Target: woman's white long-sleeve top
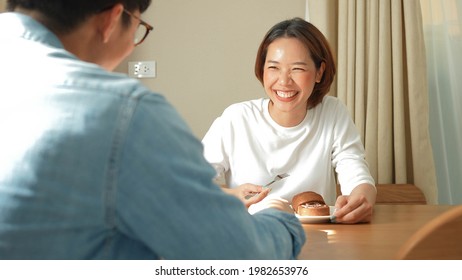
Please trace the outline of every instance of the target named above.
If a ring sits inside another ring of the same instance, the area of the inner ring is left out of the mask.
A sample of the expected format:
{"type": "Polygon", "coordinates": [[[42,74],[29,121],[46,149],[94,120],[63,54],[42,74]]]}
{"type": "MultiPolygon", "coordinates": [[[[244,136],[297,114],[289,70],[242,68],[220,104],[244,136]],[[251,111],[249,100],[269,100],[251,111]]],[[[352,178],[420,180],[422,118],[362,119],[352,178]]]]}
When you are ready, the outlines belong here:
{"type": "Polygon", "coordinates": [[[306,116],[300,124],[294,127],[283,127],[277,124],[271,117],[268,110],[269,99],[265,98],[248,101],[231,105],[216,119],[203,139],[205,157],[213,166],[217,173],[217,181],[221,182],[232,188],[245,183],[264,185],[269,182],[278,174],[287,173],[291,176],[272,185],[268,198],[275,197],[283,198],[289,202],[295,194],[305,191],[314,191],[322,195],[329,205],[334,205],[336,197],[336,175],[341,186],[342,194],[348,194],[358,185],[364,183],[375,184],[370,174],[365,157],[364,147],[357,130],[346,108],[336,97],[326,96],[320,104],[308,111],[306,116]]]}

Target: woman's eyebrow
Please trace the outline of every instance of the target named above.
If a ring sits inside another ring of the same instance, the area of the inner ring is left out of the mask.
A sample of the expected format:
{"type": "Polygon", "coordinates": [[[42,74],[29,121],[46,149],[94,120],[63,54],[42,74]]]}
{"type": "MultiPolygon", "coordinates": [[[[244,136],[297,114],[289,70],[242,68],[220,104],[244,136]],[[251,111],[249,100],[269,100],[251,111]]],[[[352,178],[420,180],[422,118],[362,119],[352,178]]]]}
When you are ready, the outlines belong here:
{"type": "MultiPolygon", "coordinates": [[[[307,63],[305,62],[301,62],[303,61],[299,62],[290,63],[290,65],[305,65],[306,67],[307,63]]],[[[268,60],[267,63],[271,63],[278,64],[281,62],[273,60],[268,60]]]]}

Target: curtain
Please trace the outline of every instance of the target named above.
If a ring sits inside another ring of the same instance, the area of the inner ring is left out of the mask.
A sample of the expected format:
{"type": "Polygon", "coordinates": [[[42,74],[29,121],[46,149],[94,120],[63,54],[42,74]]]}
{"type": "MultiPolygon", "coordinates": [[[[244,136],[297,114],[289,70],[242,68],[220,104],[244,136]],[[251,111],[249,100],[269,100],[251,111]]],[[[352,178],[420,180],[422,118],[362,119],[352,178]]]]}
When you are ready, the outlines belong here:
{"type": "MultiPolygon", "coordinates": [[[[366,157],[373,177],[378,184],[403,183],[412,183],[419,187],[425,194],[428,204],[437,204],[438,198],[435,170],[429,132],[428,101],[428,91],[426,82],[426,61],[420,4],[419,0],[329,0],[324,4],[331,7],[335,4],[337,12],[331,14],[325,5],[323,15],[331,18],[330,22],[337,22],[335,34],[326,34],[329,40],[335,36],[338,68],[336,92],[330,92],[346,104],[361,135],[366,151],[366,157]]],[[[310,1],[310,19],[318,27],[316,20],[320,18],[318,12],[322,12],[319,1],[310,1]]],[[[321,25],[320,30],[325,31],[328,27],[321,25]]]]}
{"type": "Polygon", "coordinates": [[[439,203],[444,204],[462,204],[462,189],[459,185],[462,181],[462,151],[461,147],[462,139],[462,75],[462,0],[421,0],[424,34],[427,56],[428,83],[430,106],[430,131],[434,153],[439,192],[439,203]]]}

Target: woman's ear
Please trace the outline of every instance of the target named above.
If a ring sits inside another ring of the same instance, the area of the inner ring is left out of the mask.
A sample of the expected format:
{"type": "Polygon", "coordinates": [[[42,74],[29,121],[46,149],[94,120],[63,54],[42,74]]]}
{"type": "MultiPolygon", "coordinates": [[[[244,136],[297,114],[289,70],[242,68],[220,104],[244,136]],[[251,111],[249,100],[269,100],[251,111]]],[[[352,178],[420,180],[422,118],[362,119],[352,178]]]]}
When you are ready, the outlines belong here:
{"type": "Polygon", "coordinates": [[[102,37],[103,43],[107,43],[111,37],[118,24],[120,24],[119,22],[121,18],[124,8],[122,4],[115,4],[114,6],[107,10],[101,13],[100,15],[99,22],[100,20],[99,30],[102,37]]]}
{"type": "Polygon", "coordinates": [[[322,62],[320,67],[319,68],[318,70],[317,68],[316,79],[316,83],[320,83],[322,79],[325,68],[325,62],[322,62]]]}

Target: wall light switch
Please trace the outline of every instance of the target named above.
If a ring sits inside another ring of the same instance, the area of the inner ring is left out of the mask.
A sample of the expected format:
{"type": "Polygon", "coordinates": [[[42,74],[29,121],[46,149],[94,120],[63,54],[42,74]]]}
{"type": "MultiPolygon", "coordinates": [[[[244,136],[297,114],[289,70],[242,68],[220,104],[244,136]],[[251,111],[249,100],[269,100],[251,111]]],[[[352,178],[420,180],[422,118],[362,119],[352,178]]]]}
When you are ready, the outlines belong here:
{"type": "Polygon", "coordinates": [[[130,77],[139,78],[155,78],[156,76],[156,62],[154,61],[135,61],[133,62],[128,62],[128,73],[130,77]]]}

